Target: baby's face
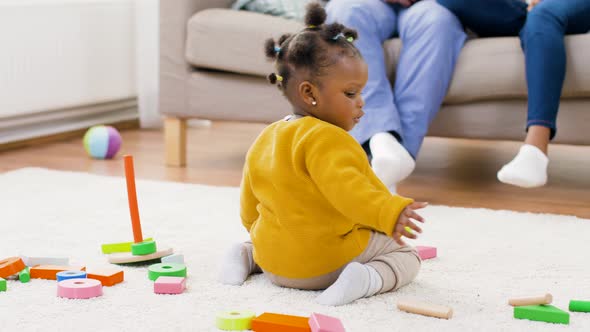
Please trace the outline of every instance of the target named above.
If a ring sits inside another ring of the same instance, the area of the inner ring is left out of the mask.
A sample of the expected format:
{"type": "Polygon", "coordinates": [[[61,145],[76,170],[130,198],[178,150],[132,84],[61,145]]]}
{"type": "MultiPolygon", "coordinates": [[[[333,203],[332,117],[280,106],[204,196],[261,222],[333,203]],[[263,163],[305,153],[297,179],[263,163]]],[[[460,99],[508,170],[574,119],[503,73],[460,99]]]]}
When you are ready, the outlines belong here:
{"type": "Polygon", "coordinates": [[[364,102],[361,93],[368,79],[368,69],[366,63],[360,58],[356,57],[344,56],[328,69],[328,73],[321,78],[321,86],[319,90],[318,110],[314,114],[322,120],[333,124],[349,132],[360,120],[364,113],[362,109],[364,102]]]}

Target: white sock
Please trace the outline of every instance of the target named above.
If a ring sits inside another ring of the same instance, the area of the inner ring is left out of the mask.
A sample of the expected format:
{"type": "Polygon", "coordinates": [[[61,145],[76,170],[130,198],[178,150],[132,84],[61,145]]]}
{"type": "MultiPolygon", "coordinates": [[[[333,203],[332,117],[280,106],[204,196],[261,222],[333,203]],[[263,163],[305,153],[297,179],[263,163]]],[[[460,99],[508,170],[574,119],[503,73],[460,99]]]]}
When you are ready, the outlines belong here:
{"type": "Polygon", "coordinates": [[[547,170],[549,159],[540,149],[532,145],[524,144],[520,149],[514,159],[504,166],[502,168],[497,175],[499,181],[521,187],[528,188],[543,186],[547,180],[547,170]]]}
{"type": "Polygon", "coordinates": [[[364,297],[370,297],[382,289],[382,281],[381,277],[373,267],[355,262],[352,262],[346,266],[336,281],[328,288],[321,293],[316,299],[317,303],[325,305],[337,306],[347,304],[364,297]]]}
{"type": "Polygon", "coordinates": [[[371,165],[376,175],[388,188],[393,186],[395,192],[395,185],[410,175],[415,167],[415,161],[408,152],[397,140],[392,134],[385,132],[374,134],[369,141],[369,145],[372,157],[371,165]]]}
{"type": "Polygon", "coordinates": [[[251,273],[254,265],[252,254],[252,247],[243,243],[239,243],[232,246],[228,251],[222,263],[219,279],[221,283],[228,285],[242,285],[251,273]]]}

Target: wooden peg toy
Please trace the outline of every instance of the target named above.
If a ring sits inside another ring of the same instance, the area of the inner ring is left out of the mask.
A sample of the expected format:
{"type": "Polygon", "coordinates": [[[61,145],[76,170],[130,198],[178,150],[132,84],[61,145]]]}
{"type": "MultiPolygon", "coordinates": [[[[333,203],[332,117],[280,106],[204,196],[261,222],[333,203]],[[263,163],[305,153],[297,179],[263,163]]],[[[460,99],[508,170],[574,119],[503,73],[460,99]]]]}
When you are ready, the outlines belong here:
{"type": "Polygon", "coordinates": [[[114,268],[104,268],[96,269],[98,268],[87,269],[87,278],[99,280],[103,286],[109,287],[124,281],[124,271],[120,269],[114,268]]]}
{"type": "Polygon", "coordinates": [[[525,306],[530,305],[547,304],[551,303],[553,298],[551,294],[547,293],[547,294],[540,296],[529,297],[513,298],[509,299],[508,303],[512,306],[525,306]]]}
{"type": "Polygon", "coordinates": [[[24,269],[25,269],[25,265],[20,257],[11,257],[4,259],[0,260],[0,278],[6,278],[13,275],[18,273],[24,269]]]}
{"type": "Polygon", "coordinates": [[[251,327],[253,331],[260,332],[275,332],[279,331],[284,332],[312,332],[308,322],[310,318],[304,317],[270,313],[263,313],[263,314],[253,319],[251,327]]]}
{"type": "Polygon", "coordinates": [[[57,280],[57,272],[68,271],[84,271],[86,267],[82,266],[64,266],[44,265],[34,266],[34,267],[30,268],[30,277],[33,278],[42,279],[57,280]]]}
{"type": "Polygon", "coordinates": [[[252,321],[256,316],[255,312],[247,311],[230,311],[226,312],[221,312],[216,315],[216,327],[219,329],[229,331],[236,331],[251,330],[252,321]]]}
{"type": "Polygon", "coordinates": [[[344,326],[338,318],[328,316],[316,313],[313,313],[309,319],[309,325],[312,332],[345,332],[344,326]]]}
{"type": "Polygon", "coordinates": [[[449,307],[441,305],[427,303],[407,300],[403,300],[397,303],[398,309],[404,311],[416,314],[439,318],[448,319],[452,318],[453,313],[453,309],[449,307]]]}
{"type": "Polygon", "coordinates": [[[570,317],[569,313],[551,305],[531,305],[529,306],[518,306],[514,307],[514,318],[521,319],[526,319],[536,321],[540,321],[552,323],[569,324],[570,317]]]}

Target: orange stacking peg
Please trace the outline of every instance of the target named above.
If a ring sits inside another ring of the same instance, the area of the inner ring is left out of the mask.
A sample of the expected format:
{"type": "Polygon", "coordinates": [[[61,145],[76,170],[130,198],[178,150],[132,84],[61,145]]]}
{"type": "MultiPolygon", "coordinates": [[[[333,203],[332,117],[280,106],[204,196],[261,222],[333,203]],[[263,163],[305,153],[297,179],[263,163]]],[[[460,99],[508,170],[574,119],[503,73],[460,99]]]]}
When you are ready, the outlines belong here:
{"type": "Polygon", "coordinates": [[[135,179],[133,161],[133,157],[130,155],[125,155],[124,158],[125,172],[129,205],[130,212],[132,225],[132,229],[135,243],[139,243],[143,241],[142,233],[138,209],[138,206],[136,192],[135,179]]]}
{"type": "Polygon", "coordinates": [[[6,278],[13,275],[18,273],[24,269],[25,265],[21,258],[17,257],[12,257],[0,260],[0,278],[6,278]]]}
{"type": "Polygon", "coordinates": [[[268,313],[264,313],[252,320],[251,326],[253,331],[258,332],[311,332],[311,329],[309,325],[309,317],[305,317],[268,313]]]}

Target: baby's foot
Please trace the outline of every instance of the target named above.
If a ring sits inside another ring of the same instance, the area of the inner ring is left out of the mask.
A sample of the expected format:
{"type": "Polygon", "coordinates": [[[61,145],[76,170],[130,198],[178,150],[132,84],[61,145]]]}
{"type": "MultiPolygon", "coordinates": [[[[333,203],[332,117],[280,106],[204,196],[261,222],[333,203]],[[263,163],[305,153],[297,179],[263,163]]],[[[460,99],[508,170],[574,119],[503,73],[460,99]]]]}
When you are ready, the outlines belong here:
{"type": "Polygon", "coordinates": [[[389,188],[393,188],[393,194],[395,191],[395,184],[403,180],[411,174],[415,167],[415,161],[408,152],[397,140],[392,134],[384,132],[380,132],[371,137],[369,144],[372,157],[371,163],[373,170],[379,179],[389,188]]]}
{"type": "Polygon", "coordinates": [[[521,187],[528,188],[543,186],[547,180],[547,168],[549,160],[548,158],[540,149],[533,145],[525,144],[520,148],[519,152],[512,161],[505,165],[497,174],[499,181],[521,187]]]}
{"type": "Polygon", "coordinates": [[[368,297],[373,295],[380,291],[382,286],[382,280],[380,276],[373,267],[355,262],[352,262],[346,266],[336,281],[330,287],[325,290],[315,299],[318,304],[337,306],[347,304],[364,297],[368,297]]]}
{"type": "Polygon", "coordinates": [[[252,246],[244,243],[240,243],[232,246],[227,253],[222,264],[219,279],[221,283],[228,285],[242,285],[251,273],[254,265],[252,255],[252,246]]]}

